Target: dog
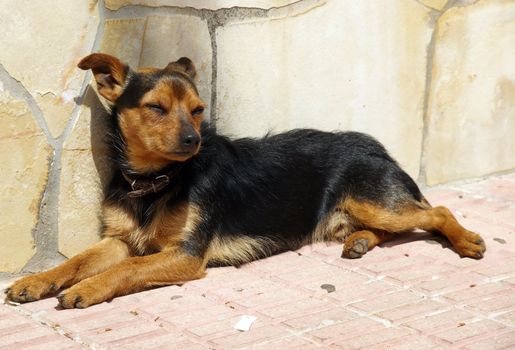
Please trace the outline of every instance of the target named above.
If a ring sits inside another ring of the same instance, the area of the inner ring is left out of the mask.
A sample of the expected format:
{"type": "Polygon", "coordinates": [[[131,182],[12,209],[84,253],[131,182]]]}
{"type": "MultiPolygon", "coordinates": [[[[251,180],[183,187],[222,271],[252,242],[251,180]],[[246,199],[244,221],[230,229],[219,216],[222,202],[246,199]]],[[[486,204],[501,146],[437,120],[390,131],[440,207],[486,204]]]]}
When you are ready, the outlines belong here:
{"type": "Polygon", "coordinates": [[[62,308],[84,308],[119,296],[157,286],[183,283],[204,277],[207,266],[238,265],[315,242],[326,241],[343,241],[342,258],[360,258],[369,250],[399,233],[417,228],[438,232],[447,238],[460,256],[481,259],[485,251],[485,243],[479,235],[463,228],[447,208],[431,206],[412,179],[374,138],[358,132],[342,132],[332,133],[306,129],[300,129],[256,139],[246,138],[233,140],[219,134],[203,120],[205,106],[194,83],[196,71],[190,59],[183,57],[162,69],[148,68],[134,70],[115,57],[100,53],[94,53],[82,59],[77,66],[84,70],[92,70],[99,94],[112,104],[110,144],[114,160],[114,175],[107,188],[102,206],[104,228],[102,241],[51,270],[21,278],[6,290],[7,299],[17,302],[28,302],[61,292],[57,297],[62,308]]]}

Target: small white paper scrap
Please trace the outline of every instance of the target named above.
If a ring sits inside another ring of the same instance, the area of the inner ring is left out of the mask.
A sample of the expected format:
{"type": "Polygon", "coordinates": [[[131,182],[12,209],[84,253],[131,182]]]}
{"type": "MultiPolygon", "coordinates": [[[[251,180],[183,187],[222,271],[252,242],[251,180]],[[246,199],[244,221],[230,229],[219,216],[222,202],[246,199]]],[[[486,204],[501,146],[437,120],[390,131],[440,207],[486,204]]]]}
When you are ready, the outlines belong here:
{"type": "Polygon", "coordinates": [[[233,327],[237,330],[242,331],[249,331],[253,323],[257,318],[256,317],[247,315],[243,315],[233,327]]]}

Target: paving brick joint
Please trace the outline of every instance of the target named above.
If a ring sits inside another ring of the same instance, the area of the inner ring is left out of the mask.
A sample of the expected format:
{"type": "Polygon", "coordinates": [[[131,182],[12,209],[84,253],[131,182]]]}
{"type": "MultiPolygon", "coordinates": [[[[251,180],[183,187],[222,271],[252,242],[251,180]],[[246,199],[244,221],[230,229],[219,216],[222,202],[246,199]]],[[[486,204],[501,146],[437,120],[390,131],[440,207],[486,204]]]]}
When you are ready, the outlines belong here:
{"type": "MultiPolygon", "coordinates": [[[[59,310],[55,297],[21,305],[0,304],[0,349],[300,349],[451,349],[478,350],[515,348],[515,199],[515,173],[468,183],[428,189],[425,193],[431,203],[448,206],[464,226],[481,234],[487,243],[487,253],[483,260],[460,259],[442,238],[423,232],[401,236],[374,249],[358,260],[340,259],[341,248],[339,244],[318,244],[304,247],[296,252],[288,252],[236,268],[228,267],[210,269],[206,278],[179,286],[164,287],[122,297],[82,310],[59,310]],[[249,331],[240,332],[233,327],[244,314],[256,317],[249,331]]],[[[5,287],[11,281],[3,280],[0,286],[5,287]]]]}

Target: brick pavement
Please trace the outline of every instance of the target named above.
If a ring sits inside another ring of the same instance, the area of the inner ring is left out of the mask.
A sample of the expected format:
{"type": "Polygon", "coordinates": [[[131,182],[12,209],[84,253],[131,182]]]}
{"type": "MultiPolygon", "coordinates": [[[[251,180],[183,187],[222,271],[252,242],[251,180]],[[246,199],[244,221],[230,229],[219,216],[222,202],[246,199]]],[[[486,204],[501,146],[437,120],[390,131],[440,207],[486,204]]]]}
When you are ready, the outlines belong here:
{"type": "Polygon", "coordinates": [[[425,191],[430,202],[447,205],[465,226],[482,234],[487,244],[487,253],[483,260],[460,259],[441,238],[424,233],[401,237],[373,250],[357,261],[340,259],[341,247],[337,244],[318,244],[242,266],[210,269],[207,278],[180,286],[165,287],[123,297],[83,310],[58,310],[54,298],[18,306],[0,305],[0,349],[241,349],[246,348],[269,349],[461,349],[466,350],[515,349],[515,205],[515,173],[470,183],[433,188],[425,191]],[[248,332],[236,331],[233,326],[242,315],[252,315],[258,318],[248,332]]]}

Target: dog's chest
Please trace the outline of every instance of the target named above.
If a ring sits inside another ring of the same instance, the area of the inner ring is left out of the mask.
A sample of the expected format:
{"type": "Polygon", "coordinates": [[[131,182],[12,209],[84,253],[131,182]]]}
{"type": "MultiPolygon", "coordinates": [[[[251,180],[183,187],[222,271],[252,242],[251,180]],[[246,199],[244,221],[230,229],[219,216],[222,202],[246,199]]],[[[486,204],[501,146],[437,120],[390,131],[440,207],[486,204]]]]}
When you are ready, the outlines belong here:
{"type": "Polygon", "coordinates": [[[110,236],[115,236],[126,242],[137,255],[142,255],[159,252],[164,249],[176,246],[182,241],[191,228],[197,216],[196,211],[189,203],[182,202],[172,206],[157,205],[153,214],[149,222],[143,224],[137,220],[137,216],[129,210],[119,206],[104,206],[103,211],[104,222],[106,226],[105,235],[110,236]]]}

